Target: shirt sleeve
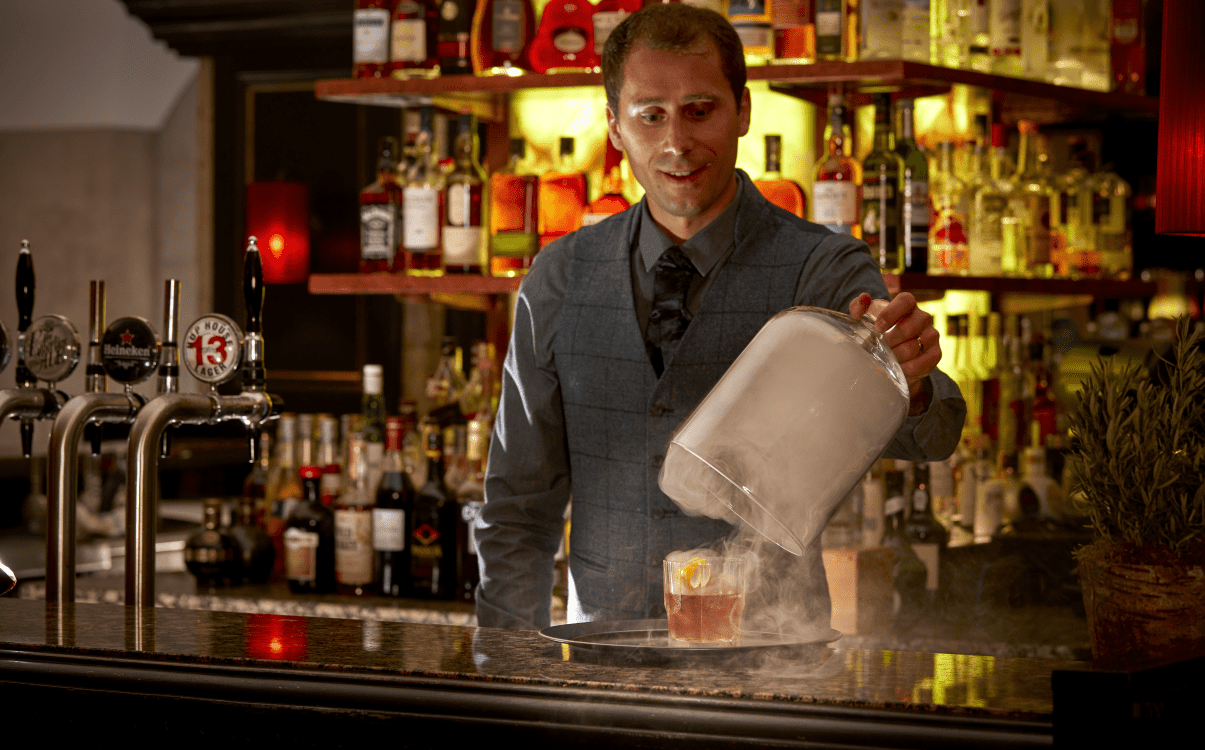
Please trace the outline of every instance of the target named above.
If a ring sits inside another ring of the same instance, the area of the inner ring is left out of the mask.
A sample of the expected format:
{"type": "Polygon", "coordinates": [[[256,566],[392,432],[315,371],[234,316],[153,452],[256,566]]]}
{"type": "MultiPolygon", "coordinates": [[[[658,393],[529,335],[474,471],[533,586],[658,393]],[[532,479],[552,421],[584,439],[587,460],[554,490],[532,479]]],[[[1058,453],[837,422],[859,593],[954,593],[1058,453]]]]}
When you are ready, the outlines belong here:
{"type": "MultiPolygon", "coordinates": [[[[850,302],[864,291],[876,299],[891,299],[876,262],[870,255],[868,246],[861,240],[848,235],[832,234],[819,243],[808,258],[796,288],[795,304],[821,307],[848,313],[850,302]]],[[[906,417],[902,427],[884,451],[884,457],[919,462],[937,461],[947,458],[957,449],[966,415],[966,403],[956,383],[938,368],[929,377],[932,398],[928,409],[922,415],[906,417]]]]}
{"type": "Polygon", "coordinates": [[[570,496],[570,476],[561,393],[552,350],[556,319],[563,299],[568,267],[567,239],[542,249],[518,293],[511,336],[502,372],[502,384],[485,481],[485,502],[475,528],[480,574],[476,605],[478,626],[536,630],[549,624],[554,557],[563,533],[563,515],[570,496]]]}

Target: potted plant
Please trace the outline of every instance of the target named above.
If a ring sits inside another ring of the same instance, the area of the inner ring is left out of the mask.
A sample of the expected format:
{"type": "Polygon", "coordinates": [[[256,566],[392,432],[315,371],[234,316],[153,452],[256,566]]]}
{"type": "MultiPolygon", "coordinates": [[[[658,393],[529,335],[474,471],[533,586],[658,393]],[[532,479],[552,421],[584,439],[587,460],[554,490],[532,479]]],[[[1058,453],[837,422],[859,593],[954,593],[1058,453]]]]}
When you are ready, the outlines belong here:
{"type": "Polygon", "coordinates": [[[1095,668],[1136,669],[1205,655],[1205,354],[1202,331],[1183,316],[1174,323],[1175,339],[1168,355],[1158,355],[1153,368],[1134,363],[1095,362],[1077,397],[1077,408],[1071,413],[1073,488],[1096,540],[1076,551],[1088,620],[1095,668]]]}

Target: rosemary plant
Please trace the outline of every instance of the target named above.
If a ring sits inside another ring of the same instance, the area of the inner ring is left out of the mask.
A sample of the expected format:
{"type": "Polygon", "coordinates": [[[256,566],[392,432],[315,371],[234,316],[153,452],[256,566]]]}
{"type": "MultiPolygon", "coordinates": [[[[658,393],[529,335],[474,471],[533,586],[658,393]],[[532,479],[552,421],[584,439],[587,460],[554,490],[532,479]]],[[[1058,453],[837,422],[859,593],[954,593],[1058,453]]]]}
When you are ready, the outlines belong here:
{"type": "Polygon", "coordinates": [[[1153,376],[1137,363],[1113,364],[1103,359],[1093,363],[1070,418],[1073,441],[1071,451],[1072,489],[1098,538],[1108,544],[1119,544],[1157,554],[1159,547],[1181,558],[1198,556],[1205,542],[1205,352],[1201,327],[1194,328],[1186,316],[1175,321],[1176,339],[1168,357],[1162,356],[1153,376]]]}

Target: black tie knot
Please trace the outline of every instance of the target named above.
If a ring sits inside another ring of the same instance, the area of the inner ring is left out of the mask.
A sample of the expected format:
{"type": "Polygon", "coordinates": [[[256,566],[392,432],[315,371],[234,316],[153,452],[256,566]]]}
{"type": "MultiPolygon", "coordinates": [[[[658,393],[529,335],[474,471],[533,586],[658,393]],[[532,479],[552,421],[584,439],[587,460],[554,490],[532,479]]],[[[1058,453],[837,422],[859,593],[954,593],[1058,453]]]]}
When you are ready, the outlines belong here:
{"type": "Polygon", "coordinates": [[[696,272],[694,265],[680,247],[673,246],[663,252],[653,267],[655,274],[653,307],[647,332],[651,358],[658,375],[663,371],[663,364],[670,360],[692,317],[686,306],[686,299],[690,284],[696,272]]]}

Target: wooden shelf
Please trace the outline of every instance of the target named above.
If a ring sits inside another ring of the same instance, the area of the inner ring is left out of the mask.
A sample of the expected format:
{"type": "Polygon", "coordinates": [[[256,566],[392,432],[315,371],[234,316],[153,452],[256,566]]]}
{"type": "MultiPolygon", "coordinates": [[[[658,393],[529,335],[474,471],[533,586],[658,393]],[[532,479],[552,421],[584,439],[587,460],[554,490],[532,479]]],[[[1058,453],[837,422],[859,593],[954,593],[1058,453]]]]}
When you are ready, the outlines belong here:
{"type": "Polygon", "coordinates": [[[1156,293],[1156,283],[1137,280],[1067,279],[1043,279],[996,277],[952,276],[933,276],[917,273],[885,274],[884,279],[890,292],[895,294],[901,291],[924,292],[959,290],[988,292],[994,295],[1088,295],[1099,298],[1150,297],[1156,293]]]}
{"type": "Polygon", "coordinates": [[[388,294],[405,296],[438,294],[451,295],[476,294],[484,295],[510,293],[518,290],[522,277],[495,277],[475,275],[447,275],[439,277],[418,277],[399,274],[376,273],[372,274],[312,274],[309,278],[308,287],[310,294],[388,294]]]}
{"type": "MultiPolygon", "coordinates": [[[[898,60],[874,60],[854,62],[820,62],[809,64],[749,66],[748,80],[768,81],[775,90],[812,101],[823,102],[830,87],[839,86],[852,95],[869,94],[878,91],[897,91],[913,97],[943,93],[955,83],[992,89],[1000,97],[1001,111],[1006,120],[1029,119],[1044,123],[1078,119],[1098,119],[1112,112],[1154,117],[1158,114],[1158,99],[1139,95],[1093,91],[1010,77],[898,60]]],[[[433,104],[451,109],[470,106],[479,116],[497,120],[505,115],[504,95],[520,90],[602,85],[602,77],[597,72],[511,76],[445,76],[432,79],[341,79],[317,81],[315,92],[319,99],[383,106],[406,107],[433,104]]]]}

